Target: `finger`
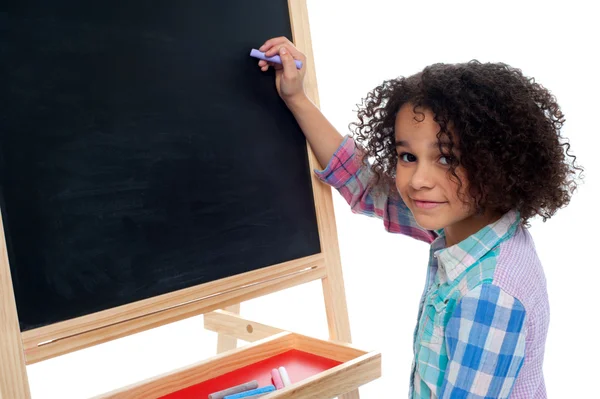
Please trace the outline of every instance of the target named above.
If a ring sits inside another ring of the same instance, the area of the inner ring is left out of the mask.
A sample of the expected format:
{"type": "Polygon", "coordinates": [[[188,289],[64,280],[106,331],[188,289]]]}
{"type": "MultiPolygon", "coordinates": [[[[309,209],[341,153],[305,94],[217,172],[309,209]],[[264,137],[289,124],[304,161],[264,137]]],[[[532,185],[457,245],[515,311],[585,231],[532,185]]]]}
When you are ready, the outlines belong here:
{"type": "Polygon", "coordinates": [[[295,59],[305,61],[306,59],[303,53],[299,51],[291,41],[285,37],[278,37],[280,38],[270,39],[258,50],[264,52],[267,57],[270,57],[278,54],[281,47],[284,46],[286,47],[295,59]]]}
{"type": "Polygon", "coordinates": [[[282,66],[278,64],[270,61],[260,60],[258,62],[258,66],[262,68],[265,67],[269,67],[282,66]]]}
{"type": "Polygon", "coordinates": [[[306,58],[304,54],[299,51],[290,43],[289,45],[283,45],[275,51],[275,49],[271,49],[271,52],[268,54],[264,54],[267,56],[271,56],[275,55],[279,53],[282,47],[285,47],[287,51],[291,54],[294,59],[302,61],[304,63],[306,62],[306,58]]]}
{"type": "Polygon", "coordinates": [[[282,67],[282,65],[274,62],[268,61],[262,61],[265,62],[268,67],[271,67],[275,69],[281,69],[282,67]]]}
{"type": "Polygon", "coordinates": [[[263,51],[264,51],[267,56],[270,56],[278,54],[278,51],[281,46],[285,46],[289,48],[293,47],[293,43],[288,39],[284,37],[280,37],[267,42],[268,45],[267,45],[263,51]]]}
{"type": "Polygon", "coordinates": [[[283,69],[283,66],[279,64],[269,62],[265,65],[264,66],[260,66],[260,68],[262,71],[266,71],[270,68],[272,68],[275,70],[279,70],[283,69]]]}
{"type": "Polygon", "coordinates": [[[263,72],[268,70],[269,66],[267,62],[263,60],[260,60],[258,63],[259,68],[263,71],[263,72]]]}
{"type": "Polygon", "coordinates": [[[259,49],[259,51],[265,52],[269,51],[273,46],[277,47],[277,48],[283,44],[289,43],[289,40],[285,37],[278,37],[267,40],[259,49]]]}
{"type": "Polygon", "coordinates": [[[284,77],[291,79],[297,76],[297,68],[294,59],[286,47],[282,47],[279,52],[282,61],[284,73],[284,77]]]}

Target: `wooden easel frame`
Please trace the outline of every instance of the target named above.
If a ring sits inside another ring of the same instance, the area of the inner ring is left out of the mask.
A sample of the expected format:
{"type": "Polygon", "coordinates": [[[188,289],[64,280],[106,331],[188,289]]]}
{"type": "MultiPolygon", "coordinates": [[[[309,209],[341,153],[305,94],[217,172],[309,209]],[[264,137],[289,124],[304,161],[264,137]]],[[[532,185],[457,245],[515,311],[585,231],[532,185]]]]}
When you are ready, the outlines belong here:
{"type": "MultiPolygon", "coordinates": [[[[330,339],[347,343],[352,342],[342,273],[331,189],[322,183],[311,173],[322,253],[219,280],[61,322],[21,333],[19,326],[2,220],[0,216],[0,399],[26,399],[31,397],[27,378],[26,365],[34,363],[186,318],[224,308],[239,314],[239,303],[254,298],[319,279],[322,283],[330,339]]],[[[305,90],[313,102],[319,105],[316,77],[314,66],[306,0],[288,0],[294,43],[307,57],[307,72],[305,80],[305,90]]],[[[220,336],[219,352],[236,346],[234,340],[220,336]]],[[[309,162],[311,170],[320,167],[309,147],[309,162]]],[[[344,399],[358,398],[358,391],[344,395],[344,399]]]]}

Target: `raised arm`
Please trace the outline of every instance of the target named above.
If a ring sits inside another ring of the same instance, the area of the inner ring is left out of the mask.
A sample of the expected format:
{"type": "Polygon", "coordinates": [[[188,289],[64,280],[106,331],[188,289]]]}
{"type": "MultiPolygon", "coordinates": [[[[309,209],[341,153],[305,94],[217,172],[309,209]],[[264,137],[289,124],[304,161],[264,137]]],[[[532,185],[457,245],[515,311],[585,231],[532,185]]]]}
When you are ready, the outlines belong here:
{"type": "Polygon", "coordinates": [[[306,58],[285,36],[268,40],[259,49],[269,56],[279,55],[282,61],[281,65],[260,60],[259,65],[264,72],[271,66],[276,69],[276,87],[281,97],[293,114],[306,137],[317,159],[321,166],[325,167],[342,142],[343,136],[334,128],[317,107],[307,96],[304,91],[303,82],[306,71],[306,58]],[[300,60],[304,63],[301,69],[297,69],[294,60],[300,60]]]}
{"type": "Polygon", "coordinates": [[[306,71],[306,58],[285,36],[266,41],[259,49],[268,57],[280,55],[282,65],[261,60],[258,64],[264,72],[271,66],[276,70],[276,83],[277,91],[295,117],[320,164],[325,170],[315,172],[321,180],[337,189],[350,205],[353,212],[382,219],[387,231],[404,234],[429,243],[437,236],[434,232],[426,230],[417,225],[412,214],[395,190],[384,189],[373,185],[372,172],[369,166],[361,163],[362,155],[351,138],[344,138],[331,124],[314,104],[309,100],[304,91],[303,82],[306,71]],[[298,69],[294,60],[300,60],[303,64],[302,68],[298,69]]]}

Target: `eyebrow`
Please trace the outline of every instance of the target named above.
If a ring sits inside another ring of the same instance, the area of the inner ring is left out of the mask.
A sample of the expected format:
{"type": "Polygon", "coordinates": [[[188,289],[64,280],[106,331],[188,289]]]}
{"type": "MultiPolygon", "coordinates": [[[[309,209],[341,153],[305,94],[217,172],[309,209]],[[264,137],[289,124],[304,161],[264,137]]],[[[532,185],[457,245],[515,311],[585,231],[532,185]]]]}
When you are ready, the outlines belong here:
{"type": "MultiPolygon", "coordinates": [[[[403,140],[397,140],[399,141],[395,141],[395,146],[398,147],[407,147],[409,146],[407,141],[403,140]]],[[[432,142],[430,145],[431,148],[439,148],[439,143],[437,142],[432,142]]],[[[445,141],[441,143],[442,148],[443,147],[450,147],[450,142],[445,141]]]]}

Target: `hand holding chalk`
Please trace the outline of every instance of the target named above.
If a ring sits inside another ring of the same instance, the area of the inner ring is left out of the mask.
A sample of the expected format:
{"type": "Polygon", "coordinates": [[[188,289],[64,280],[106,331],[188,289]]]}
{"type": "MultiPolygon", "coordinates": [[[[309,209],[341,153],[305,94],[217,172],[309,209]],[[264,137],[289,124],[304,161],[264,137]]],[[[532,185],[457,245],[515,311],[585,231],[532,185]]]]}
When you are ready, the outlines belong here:
{"type": "Polygon", "coordinates": [[[276,84],[277,90],[283,100],[290,104],[306,97],[303,86],[303,82],[306,71],[305,65],[306,59],[304,54],[296,49],[292,42],[284,37],[280,37],[267,40],[258,50],[253,49],[252,55],[260,59],[258,64],[262,71],[267,71],[271,65],[269,62],[275,62],[277,65],[273,67],[276,71],[276,84]]]}
{"type": "MultiPolygon", "coordinates": [[[[270,57],[266,56],[265,53],[260,51],[256,49],[252,49],[250,53],[250,56],[256,58],[266,61],[282,64],[282,61],[280,56],[279,55],[275,55],[270,57]]],[[[297,69],[301,69],[303,64],[301,60],[295,60],[295,62],[297,69]]]]}

